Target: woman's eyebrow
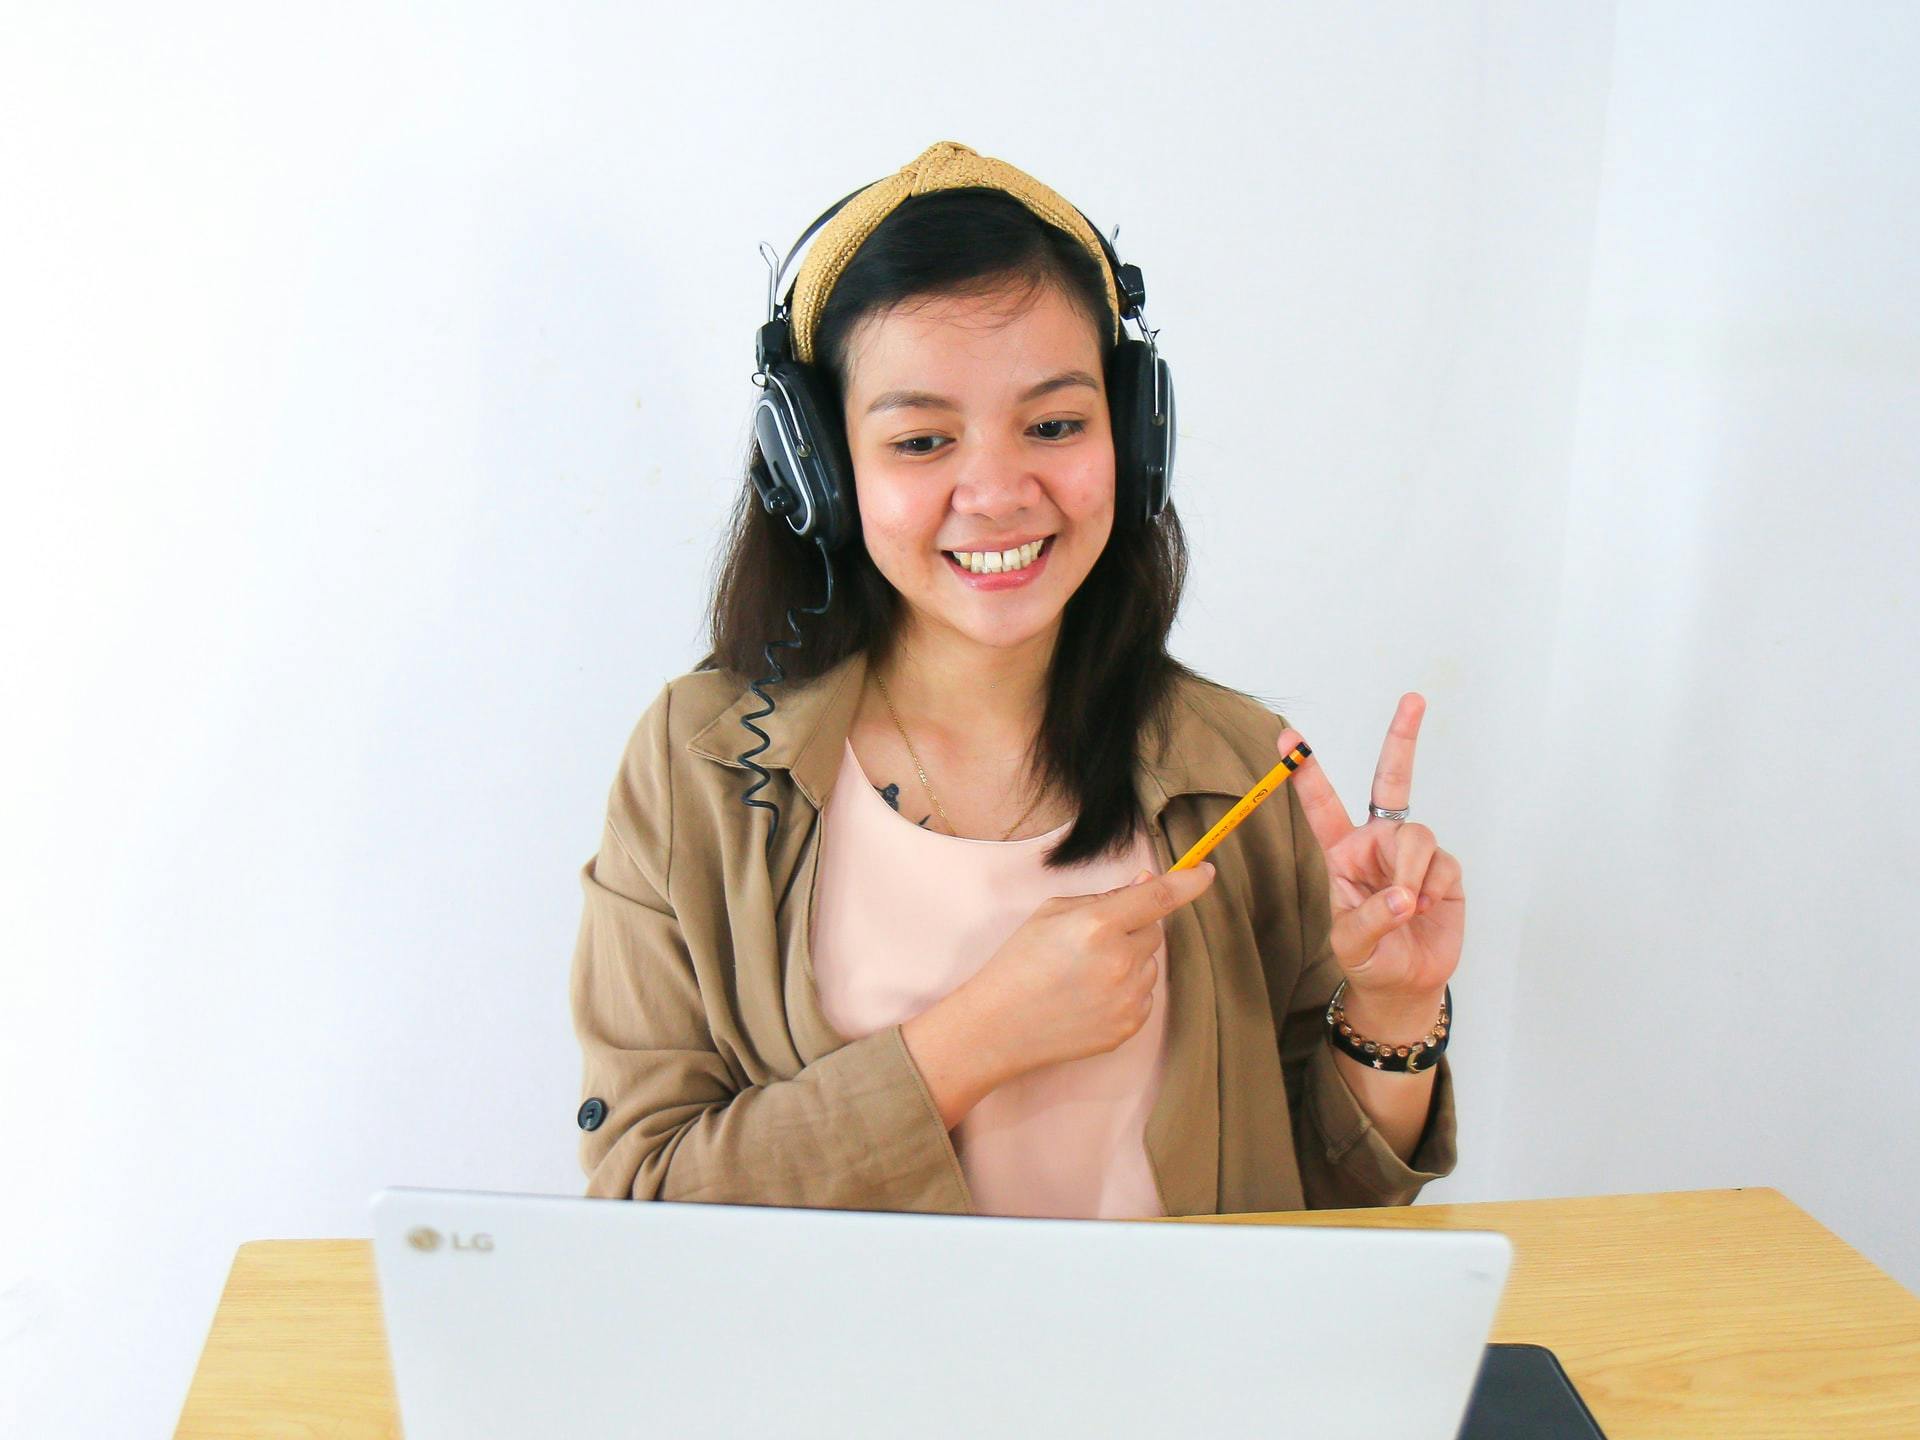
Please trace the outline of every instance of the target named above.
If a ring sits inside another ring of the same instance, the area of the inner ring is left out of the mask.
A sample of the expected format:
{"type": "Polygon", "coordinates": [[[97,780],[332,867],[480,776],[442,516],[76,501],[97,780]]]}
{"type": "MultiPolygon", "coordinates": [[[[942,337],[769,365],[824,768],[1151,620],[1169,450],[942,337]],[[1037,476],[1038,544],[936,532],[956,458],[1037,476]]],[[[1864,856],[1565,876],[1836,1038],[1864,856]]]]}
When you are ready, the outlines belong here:
{"type": "MultiPolygon", "coordinates": [[[[865,413],[869,415],[884,411],[913,408],[955,410],[960,407],[952,399],[921,390],[900,389],[883,392],[870,403],[865,413]]],[[[1069,370],[1036,384],[1018,398],[1023,403],[1061,389],[1078,385],[1098,390],[1098,383],[1087,373],[1080,370],[1069,370]]]]}

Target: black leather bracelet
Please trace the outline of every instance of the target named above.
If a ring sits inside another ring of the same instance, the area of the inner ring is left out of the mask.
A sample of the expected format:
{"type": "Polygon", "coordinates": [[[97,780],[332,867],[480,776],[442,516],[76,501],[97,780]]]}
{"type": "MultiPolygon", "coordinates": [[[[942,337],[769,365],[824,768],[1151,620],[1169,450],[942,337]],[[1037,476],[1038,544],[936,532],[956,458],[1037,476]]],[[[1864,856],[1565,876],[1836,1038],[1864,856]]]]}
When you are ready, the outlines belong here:
{"type": "Polygon", "coordinates": [[[1450,985],[1446,988],[1438,1020],[1423,1040],[1410,1044],[1390,1045],[1371,1040],[1355,1031],[1346,1018],[1340,1002],[1347,985],[1344,978],[1329,1001],[1325,1017],[1328,1038],[1335,1047],[1370,1068],[1386,1072],[1418,1074],[1434,1069],[1449,1043],[1453,1020],[1450,985]]]}

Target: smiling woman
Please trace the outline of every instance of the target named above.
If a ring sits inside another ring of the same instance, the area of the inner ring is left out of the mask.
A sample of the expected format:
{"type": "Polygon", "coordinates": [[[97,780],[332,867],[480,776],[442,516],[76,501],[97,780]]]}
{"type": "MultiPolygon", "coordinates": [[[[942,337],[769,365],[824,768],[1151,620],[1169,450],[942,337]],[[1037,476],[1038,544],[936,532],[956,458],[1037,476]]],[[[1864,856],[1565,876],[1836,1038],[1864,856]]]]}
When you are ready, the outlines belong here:
{"type": "Polygon", "coordinates": [[[1074,208],[1023,171],[946,141],[828,212],[789,294],[761,330],[754,440],[711,598],[711,653],[664,687],[635,729],[610,795],[601,845],[580,875],[587,898],[571,985],[585,1061],[581,1155],[592,1195],[740,1203],[1108,1218],[1404,1202],[1454,1164],[1449,1061],[1376,1074],[1350,1056],[1366,1042],[1400,1055],[1426,1035],[1458,948],[1459,870],[1422,827],[1402,824],[1417,709],[1398,716],[1374,798],[1391,818],[1351,827],[1313,760],[1200,867],[1170,866],[1301,737],[1255,700],[1196,675],[1167,651],[1188,553],[1171,503],[1172,384],[1141,317],[1145,284],[1074,208]],[[780,673],[755,681],[797,613],[809,616],[780,673]],[[741,726],[762,718],[761,747],[738,754],[741,726]],[[1411,917],[1389,905],[1401,884],[1421,897],[1411,917]],[[1339,1044],[1324,1015],[1343,980],[1339,1044]]]}
{"type": "MultiPolygon", "coordinates": [[[[810,338],[816,371],[841,419],[857,503],[858,543],[845,547],[848,574],[830,611],[806,627],[804,646],[780,658],[789,678],[809,679],[864,651],[925,736],[921,752],[948,781],[947,813],[973,821],[960,833],[996,835],[1034,799],[1037,819],[1075,820],[1047,862],[1070,866],[1127,846],[1142,819],[1126,776],[1141,740],[1161,732],[1175,681],[1193,674],[1166,651],[1188,557],[1177,514],[1169,503],[1151,524],[1116,524],[1117,473],[1111,395],[1116,378],[1111,283],[1087,245],[1000,188],[966,186],[911,195],[873,229],[831,285],[810,338]],[[1017,700],[1008,710],[940,713],[921,676],[962,676],[962,694],[1017,700]]],[[[748,678],[764,669],[763,650],[791,610],[819,596],[819,556],[743,484],[711,608],[712,652],[703,662],[748,678]]],[[[889,780],[913,773],[901,734],[874,705],[852,735],[855,750],[889,780]]],[[[757,439],[747,469],[764,464],[757,439]]]]}

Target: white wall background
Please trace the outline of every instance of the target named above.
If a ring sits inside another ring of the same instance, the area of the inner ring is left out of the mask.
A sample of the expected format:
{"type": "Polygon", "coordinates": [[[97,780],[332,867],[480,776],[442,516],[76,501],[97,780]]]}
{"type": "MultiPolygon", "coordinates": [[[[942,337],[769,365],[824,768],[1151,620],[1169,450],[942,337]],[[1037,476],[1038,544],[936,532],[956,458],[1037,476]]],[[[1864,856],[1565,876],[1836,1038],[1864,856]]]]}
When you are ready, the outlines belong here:
{"type": "Polygon", "coordinates": [[[3,891],[0,972],[0,1432],[41,1436],[164,1433],[177,1413],[235,1247],[248,1238],[361,1235],[374,1188],[410,1184],[574,1193],[577,1062],[564,996],[585,860],[627,731],[661,683],[696,659],[708,567],[745,439],[763,238],[782,248],[832,199],[952,137],[1055,183],[1142,264],[1182,400],[1178,496],[1199,561],[1176,644],[1186,659],[1283,705],[1358,808],[1397,695],[1428,696],[1414,806],[1465,863],[1472,913],[1459,983],[1463,1163],[1428,1199],[1774,1184],[1915,1287],[1920,982],[1913,961],[1916,459],[1920,459],[1918,12],[1908,5],[1409,3],[1223,6],[1174,22],[1149,5],[980,7],[963,18],[843,1],[670,14],[653,7],[90,7],[11,13],[0,61],[0,398],[3,891]]]}

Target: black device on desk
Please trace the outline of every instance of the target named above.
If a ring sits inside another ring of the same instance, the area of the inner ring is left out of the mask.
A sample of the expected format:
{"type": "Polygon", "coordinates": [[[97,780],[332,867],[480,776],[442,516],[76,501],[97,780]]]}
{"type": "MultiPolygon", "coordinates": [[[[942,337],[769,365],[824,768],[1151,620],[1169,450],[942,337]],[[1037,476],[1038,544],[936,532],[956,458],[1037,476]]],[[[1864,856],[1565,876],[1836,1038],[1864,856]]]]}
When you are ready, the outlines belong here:
{"type": "Polygon", "coordinates": [[[1537,1344],[1488,1344],[1457,1440],[1605,1440],[1603,1433],[1552,1350],[1537,1344]]]}

